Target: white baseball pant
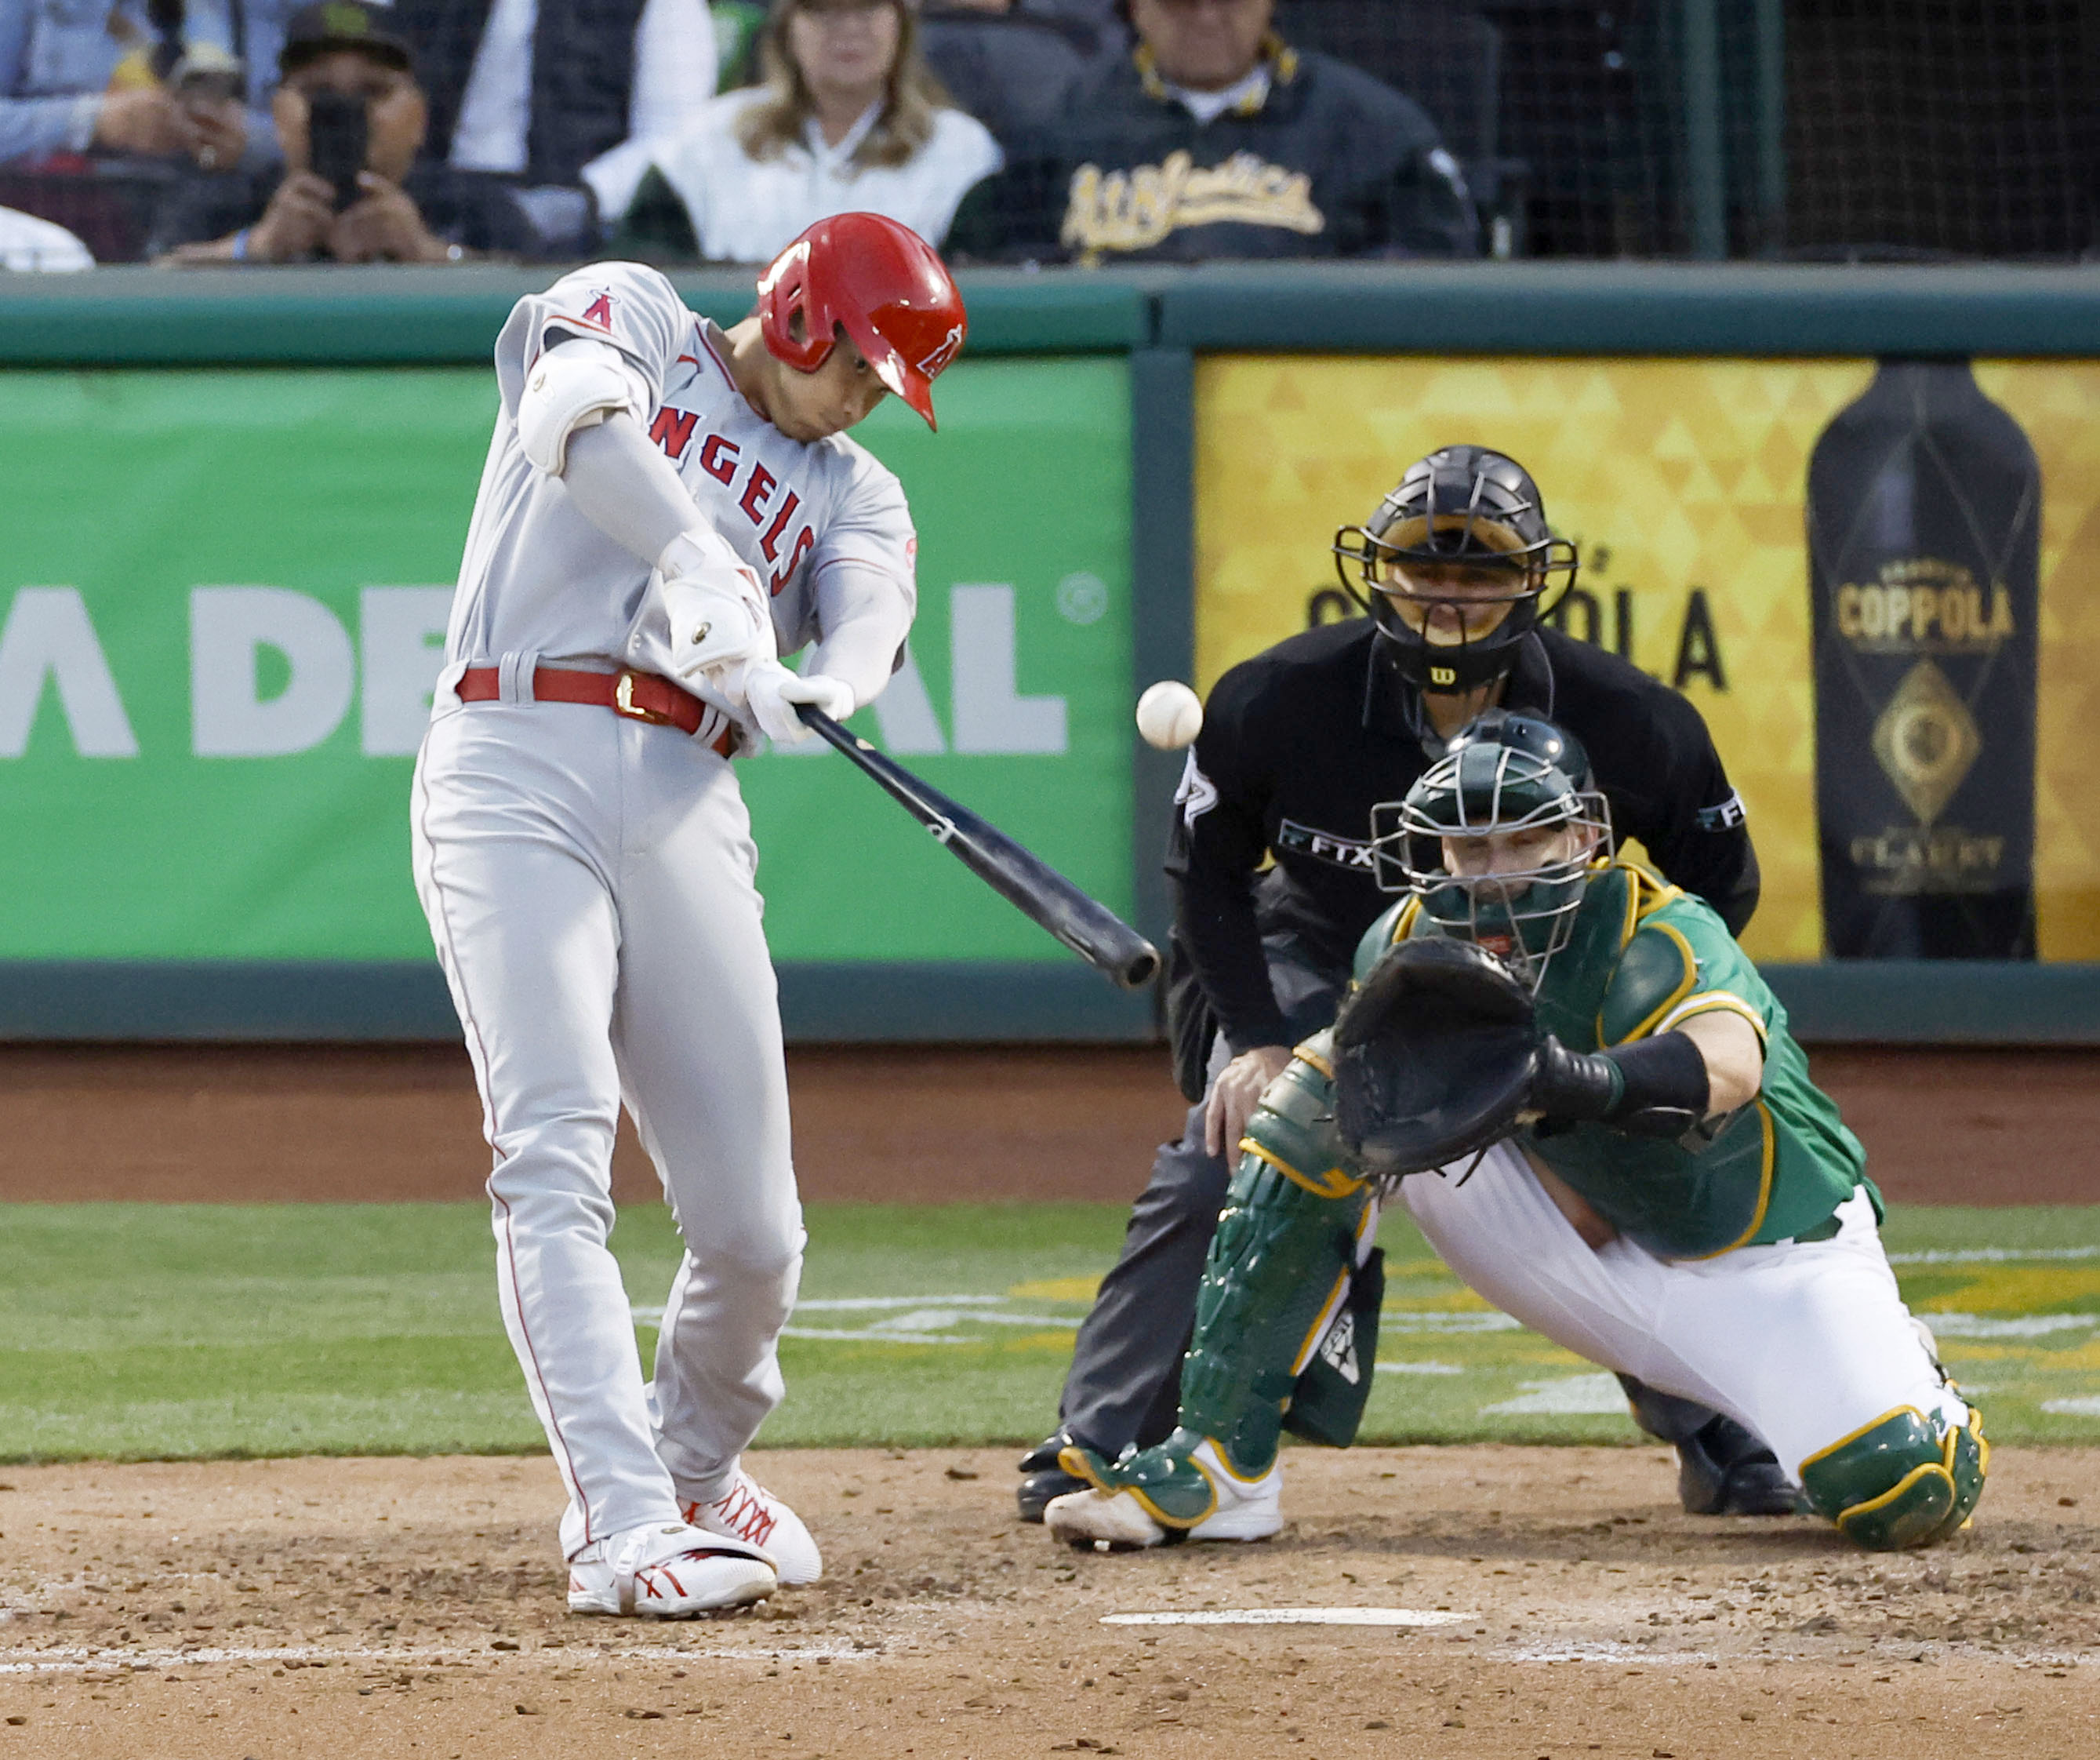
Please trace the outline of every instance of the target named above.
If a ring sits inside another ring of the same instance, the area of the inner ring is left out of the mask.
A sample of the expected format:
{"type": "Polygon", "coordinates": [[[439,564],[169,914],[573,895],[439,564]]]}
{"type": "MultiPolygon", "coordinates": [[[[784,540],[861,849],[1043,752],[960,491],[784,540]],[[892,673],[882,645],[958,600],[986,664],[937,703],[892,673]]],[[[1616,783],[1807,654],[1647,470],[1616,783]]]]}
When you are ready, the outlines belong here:
{"type": "Polygon", "coordinates": [[[1494,1146],[1464,1184],[1432,1173],[1406,1178],[1399,1188],[1410,1213],[1444,1264],[1486,1301],[1576,1354],[1658,1389],[1724,1412],[1763,1439],[1795,1477],[1802,1460],[1901,1405],[1943,1412],[1949,1423],[1966,1423],[1965,1403],[1943,1383],[1903,1301],[1883,1252],[1869,1199],[1859,1191],[1838,1208],[1842,1228],[1829,1241],[1746,1246],[1712,1259],[1665,1261],[1622,1238],[1594,1250],[1581,1239],[1512,1144],[1494,1146]]]}
{"type": "Polygon", "coordinates": [[[565,1556],[624,1528],[677,1520],[680,1499],[712,1500],[783,1390],[774,1346],[795,1299],[804,1237],[792,1162],[783,1043],[748,817],[730,765],[695,738],[593,707],[531,701],[532,655],[503,666],[503,699],[437,714],[419,754],[412,800],[413,871],[474,1062],[495,1164],[490,1181],[501,1302],[507,1329],[571,1501],[560,1525],[565,1556]],[[658,1339],[653,1423],[620,1271],[611,1253],[611,1154],[623,1097],[661,1179],[686,1246],[658,1339]]]}

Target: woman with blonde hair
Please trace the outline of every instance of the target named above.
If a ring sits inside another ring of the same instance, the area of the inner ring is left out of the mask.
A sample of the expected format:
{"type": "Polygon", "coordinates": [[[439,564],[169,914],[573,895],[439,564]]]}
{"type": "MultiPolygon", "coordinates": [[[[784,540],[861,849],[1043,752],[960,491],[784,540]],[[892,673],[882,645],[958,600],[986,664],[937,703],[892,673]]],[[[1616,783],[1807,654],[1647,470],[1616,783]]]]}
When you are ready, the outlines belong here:
{"type": "Polygon", "coordinates": [[[648,161],[613,247],[625,254],[764,263],[811,223],[840,211],[873,211],[900,222],[938,247],[967,190],[1002,165],[1001,151],[982,123],[952,107],[920,53],[916,7],[907,0],[777,0],[758,45],[764,83],[710,100],[687,131],[644,144],[648,161]]]}

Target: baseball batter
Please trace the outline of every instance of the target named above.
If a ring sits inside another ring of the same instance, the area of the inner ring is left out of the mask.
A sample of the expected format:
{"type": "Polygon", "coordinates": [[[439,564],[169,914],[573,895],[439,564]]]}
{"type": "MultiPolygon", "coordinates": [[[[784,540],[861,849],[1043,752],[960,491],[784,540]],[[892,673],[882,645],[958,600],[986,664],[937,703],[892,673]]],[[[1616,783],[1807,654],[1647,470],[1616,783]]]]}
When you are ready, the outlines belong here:
{"type": "MultiPolygon", "coordinates": [[[[1560,730],[1535,721],[1459,742],[1412,787],[1379,847],[1405,874],[1410,895],[1365,934],[1355,988],[1335,1027],[1305,1042],[1262,1098],[1207,1266],[1176,1431],[1165,1443],[1114,1463],[1075,1447],[1065,1462],[1093,1487],[1053,1501],[1045,1520],[1064,1539],[1144,1546],[1176,1528],[1233,1540],[1275,1532],[1278,1434],[1298,1372],[1326,1340],[1375,1215],[1374,1189],[1391,1180],[1434,1250],[1477,1293],[1568,1349],[1666,1393],[1721,1410],[1771,1445],[1814,1509],[1867,1548],[1927,1544],[1962,1524],[1980,1495],[1989,1457],[1979,1423],[1903,1304],[1877,1232],[1882,1208],[1858,1143],[1810,1077],[1781,1006],[1710,907],[1611,853],[1608,809],[1577,783],[1587,763],[1560,730]]],[[[1375,1341],[1357,1339],[1357,1362],[1369,1365],[1375,1341]]]]}
{"type": "Polygon", "coordinates": [[[489,1183],[504,1319],[569,1497],[559,1530],[576,1612],[677,1616],[748,1602],[819,1575],[819,1551],[798,1517],[743,1472],[739,1457],[783,1392],[774,1344],[795,1298],[804,1237],[792,1167],[783,1043],[748,818],[729,760],[761,742],[804,738],[797,704],[843,717],[876,695],[893,671],[915,608],[915,536],[897,479],[844,433],[893,392],[933,423],[930,382],[960,351],[967,323],[960,296],[933,249],[894,221],[849,214],[813,226],[761,278],[757,312],[726,331],[695,318],[660,274],[633,263],[594,264],[518,302],[495,349],[501,407],[468,536],[432,721],[417,761],[412,803],[415,878],[472,1056],[495,1165],[489,1183]],[[623,1099],[660,1176],[685,1246],[645,1386],[611,1233],[611,1150],[623,1099]],[[778,657],[814,644],[801,677],[778,657]]]}

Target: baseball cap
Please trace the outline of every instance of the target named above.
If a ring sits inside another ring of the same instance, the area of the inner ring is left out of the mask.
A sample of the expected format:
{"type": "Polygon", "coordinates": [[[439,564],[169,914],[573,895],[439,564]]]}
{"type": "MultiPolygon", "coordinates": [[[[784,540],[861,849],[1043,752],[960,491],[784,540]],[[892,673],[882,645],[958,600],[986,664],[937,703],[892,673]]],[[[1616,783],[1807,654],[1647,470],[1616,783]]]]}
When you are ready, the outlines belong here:
{"type": "Polygon", "coordinates": [[[342,49],[363,52],[384,64],[406,71],[412,69],[412,56],[408,40],[397,29],[390,8],[372,6],[361,0],[317,0],[297,10],[287,21],[283,46],[278,57],[280,73],[288,75],[321,55],[342,49]]]}

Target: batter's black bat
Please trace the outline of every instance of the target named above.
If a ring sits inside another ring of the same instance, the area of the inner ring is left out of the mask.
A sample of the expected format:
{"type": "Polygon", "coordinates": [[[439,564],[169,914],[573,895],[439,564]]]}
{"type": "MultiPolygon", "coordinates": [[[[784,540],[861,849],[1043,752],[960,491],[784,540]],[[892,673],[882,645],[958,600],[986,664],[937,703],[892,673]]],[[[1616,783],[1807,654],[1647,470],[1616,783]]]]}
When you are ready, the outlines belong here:
{"type": "Polygon", "coordinates": [[[796,706],[802,721],[878,783],[967,867],[1090,964],[1127,990],[1149,984],[1159,968],[1159,954],[1149,942],[1110,910],[1005,834],[871,747],[813,705],[796,706]]]}

